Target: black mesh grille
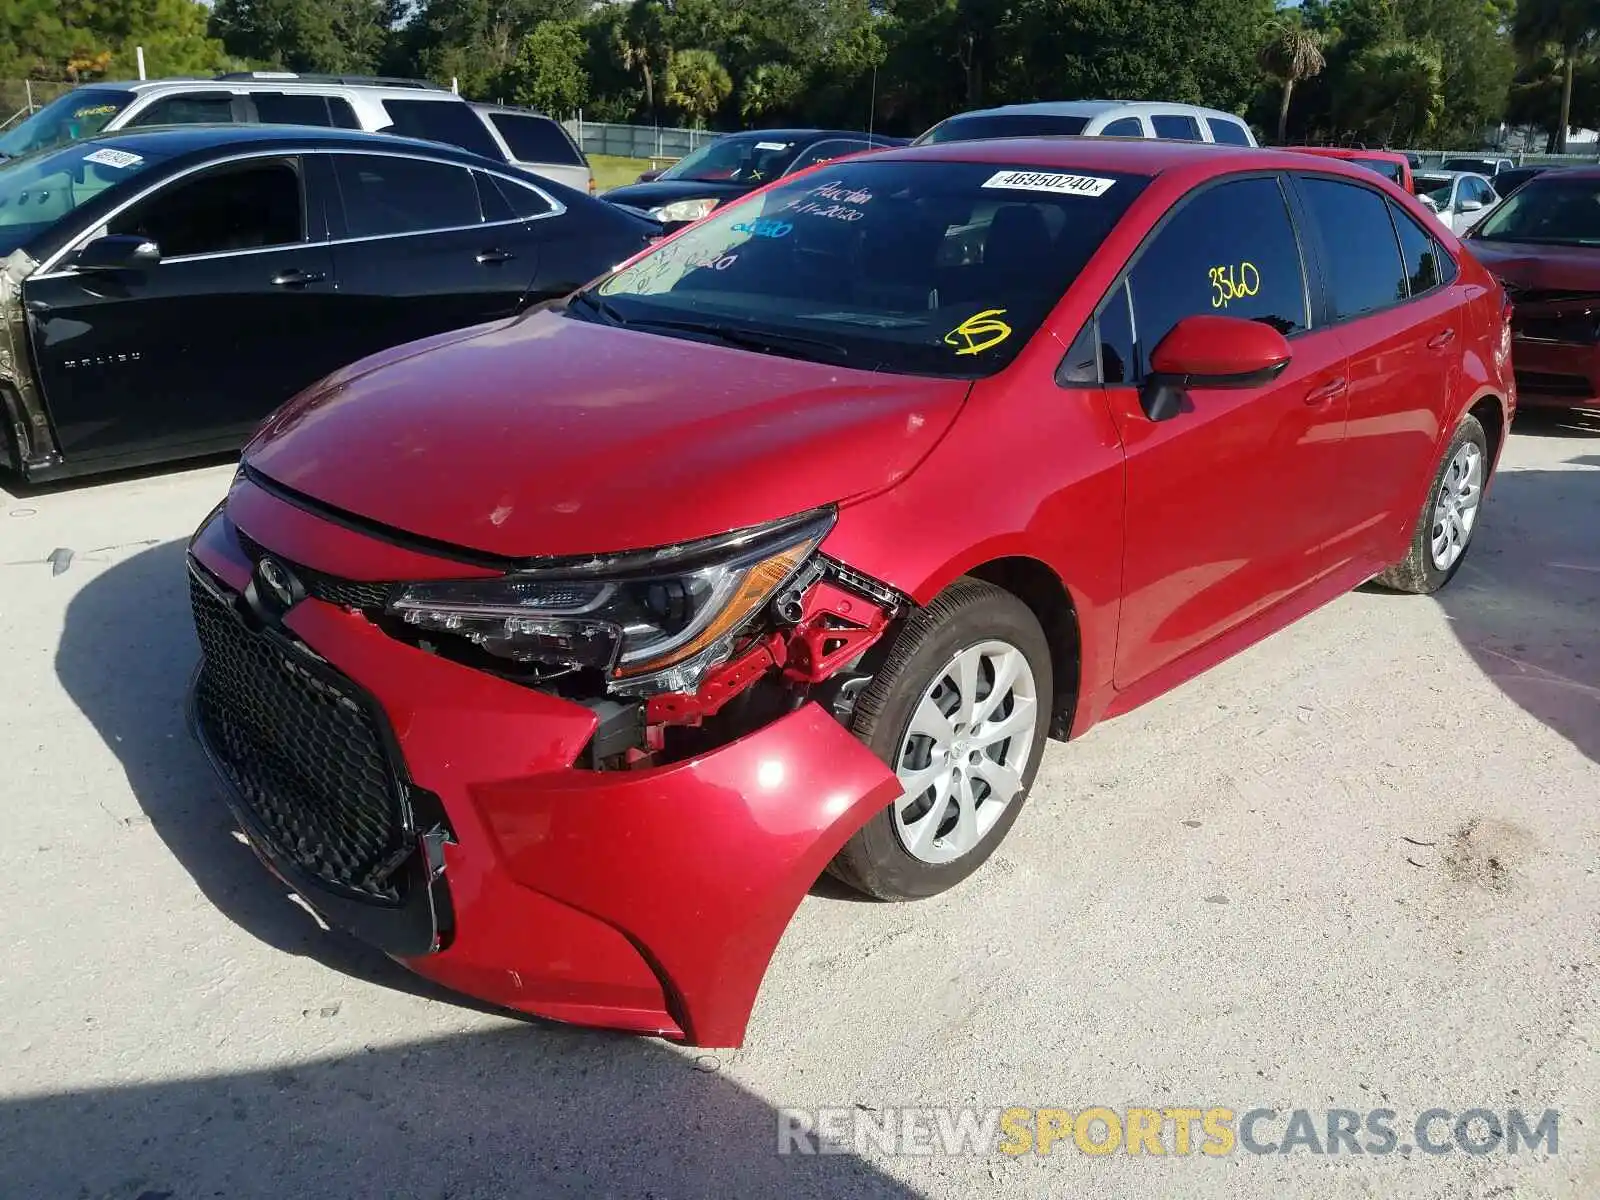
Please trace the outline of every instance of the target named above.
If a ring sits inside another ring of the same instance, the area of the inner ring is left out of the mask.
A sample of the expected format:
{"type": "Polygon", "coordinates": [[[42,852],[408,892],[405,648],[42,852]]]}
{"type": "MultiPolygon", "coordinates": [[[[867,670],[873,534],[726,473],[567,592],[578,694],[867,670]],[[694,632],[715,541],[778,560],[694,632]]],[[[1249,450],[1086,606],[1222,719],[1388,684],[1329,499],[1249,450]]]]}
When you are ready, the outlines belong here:
{"type": "Polygon", "coordinates": [[[352,683],[328,668],[305,661],[264,634],[253,632],[201,583],[191,577],[191,601],[203,658],[196,694],[196,717],[217,763],[260,822],[279,854],[326,882],[374,900],[396,902],[403,898],[391,877],[409,850],[398,797],[398,787],[377,718],[352,683]]]}
{"type": "Polygon", "coordinates": [[[1581,399],[1589,398],[1593,391],[1587,377],[1575,375],[1516,370],[1515,374],[1518,390],[1533,395],[1543,395],[1581,399]]]}
{"type": "MultiPolygon", "coordinates": [[[[274,552],[274,557],[279,559],[294,573],[311,597],[344,608],[358,610],[381,610],[385,608],[394,590],[392,583],[347,580],[319,572],[283,558],[274,552]]],[[[268,550],[243,531],[235,526],[235,532],[241,546],[252,563],[257,562],[268,550]]]]}

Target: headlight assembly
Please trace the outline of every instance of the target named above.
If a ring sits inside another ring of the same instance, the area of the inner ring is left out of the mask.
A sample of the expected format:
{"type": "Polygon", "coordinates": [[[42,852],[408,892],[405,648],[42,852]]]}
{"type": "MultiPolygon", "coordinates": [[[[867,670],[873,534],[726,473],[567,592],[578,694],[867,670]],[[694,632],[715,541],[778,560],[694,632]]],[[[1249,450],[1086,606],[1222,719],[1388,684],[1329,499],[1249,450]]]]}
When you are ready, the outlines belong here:
{"type": "Polygon", "coordinates": [[[826,510],[711,539],[661,549],[522,571],[494,579],[423,582],[403,586],[389,605],[389,612],[421,630],[460,636],[498,657],[521,663],[602,671],[614,692],[691,691],[705,670],[728,654],[734,637],[799,569],[831,526],[835,514],[826,510]]]}
{"type": "Polygon", "coordinates": [[[717,200],[713,198],[703,198],[678,201],[650,209],[650,215],[658,220],[671,223],[696,221],[708,215],[717,206],[717,200]]]}

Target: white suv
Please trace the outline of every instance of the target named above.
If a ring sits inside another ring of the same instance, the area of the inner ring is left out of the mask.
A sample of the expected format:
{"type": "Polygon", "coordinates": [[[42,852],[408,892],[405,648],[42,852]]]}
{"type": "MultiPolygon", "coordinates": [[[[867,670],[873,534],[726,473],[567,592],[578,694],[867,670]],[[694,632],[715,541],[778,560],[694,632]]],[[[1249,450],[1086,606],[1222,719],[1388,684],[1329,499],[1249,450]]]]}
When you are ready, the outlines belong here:
{"type": "Polygon", "coordinates": [[[149,126],[184,124],[291,124],[383,132],[453,145],[495,160],[514,164],[581,191],[593,191],[592,175],[584,155],[554,120],[528,111],[470,104],[444,87],[417,80],[339,76],[304,76],[286,72],[247,72],[213,77],[88,84],[58,98],[0,136],[0,157],[10,157],[100,133],[149,126]]]}
{"type": "Polygon", "coordinates": [[[913,145],[1013,137],[1062,136],[1117,136],[1221,143],[1243,146],[1258,145],[1248,125],[1234,114],[1180,103],[1086,100],[1016,104],[958,114],[939,122],[916,139],[913,145]]]}

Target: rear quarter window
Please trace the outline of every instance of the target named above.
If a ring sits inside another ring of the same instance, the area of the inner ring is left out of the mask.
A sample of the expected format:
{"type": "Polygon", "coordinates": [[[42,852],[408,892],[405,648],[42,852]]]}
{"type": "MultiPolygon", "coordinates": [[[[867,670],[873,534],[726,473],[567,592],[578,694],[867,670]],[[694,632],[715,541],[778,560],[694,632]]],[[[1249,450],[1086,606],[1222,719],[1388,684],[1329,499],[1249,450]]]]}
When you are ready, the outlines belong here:
{"type": "Polygon", "coordinates": [[[1439,243],[1408,213],[1390,201],[1390,215],[1399,238],[1411,296],[1418,296],[1455,279],[1456,270],[1454,262],[1439,243]]]}
{"type": "Polygon", "coordinates": [[[582,156],[558,124],[547,118],[504,113],[489,113],[489,120],[507,143],[513,157],[518,162],[562,165],[582,167],[586,165],[582,156]]]}

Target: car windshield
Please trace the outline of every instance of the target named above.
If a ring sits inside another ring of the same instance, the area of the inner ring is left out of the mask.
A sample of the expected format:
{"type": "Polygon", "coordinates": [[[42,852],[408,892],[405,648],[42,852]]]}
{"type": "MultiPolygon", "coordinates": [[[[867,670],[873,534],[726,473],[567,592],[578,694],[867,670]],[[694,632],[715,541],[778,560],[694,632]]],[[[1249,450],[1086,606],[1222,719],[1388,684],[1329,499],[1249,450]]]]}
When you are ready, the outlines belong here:
{"type": "Polygon", "coordinates": [[[1021,350],[1149,179],[1123,173],[981,163],[858,160],[801,176],[717,212],[576,298],[569,312],[578,317],[865,369],[949,377],[978,377],[1001,369],[1021,350]]]}
{"type": "Polygon", "coordinates": [[[661,173],[658,179],[703,182],[762,183],[780,177],[798,153],[801,146],[797,140],[779,135],[755,134],[720,138],[692,152],[661,173]]]}
{"type": "Polygon", "coordinates": [[[1600,245],[1600,178],[1563,179],[1539,177],[1530,180],[1511,195],[1477,228],[1474,238],[1490,241],[1541,243],[1594,246],[1600,245]]]}
{"type": "Polygon", "coordinates": [[[134,99],[134,93],[112,89],[93,88],[75,90],[54,100],[0,137],[0,156],[15,158],[31,152],[65,144],[94,135],[103,129],[111,119],[134,99]]]}
{"type": "Polygon", "coordinates": [[[1389,160],[1363,157],[1356,157],[1349,160],[1359,165],[1366,167],[1383,175],[1399,185],[1403,180],[1401,164],[1389,160]]]}
{"type": "Polygon", "coordinates": [[[120,184],[151,166],[152,158],[144,152],[135,153],[107,146],[75,144],[0,163],[0,256],[8,254],[107,189],[120,184]]]}
{"type": "Polygon", "coordinates": [[[990,139],[1047,136],[1068,136],[1080,134],[1089,122],[1086,117],[1037,113],[1014,113],[1010,114],[978,114],[949,118],[923,133],[912,145],[920,145],[990,139]]]}

